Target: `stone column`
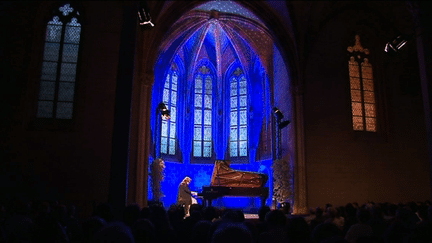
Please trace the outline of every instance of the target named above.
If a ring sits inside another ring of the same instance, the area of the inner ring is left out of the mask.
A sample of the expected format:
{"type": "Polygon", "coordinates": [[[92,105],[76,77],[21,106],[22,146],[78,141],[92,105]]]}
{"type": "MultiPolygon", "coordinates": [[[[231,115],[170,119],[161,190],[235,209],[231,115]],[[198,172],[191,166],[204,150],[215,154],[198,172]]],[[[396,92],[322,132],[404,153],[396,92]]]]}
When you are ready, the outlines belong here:
{"type": "Polygon", "coordinates": [[[137,177],[136,186],[136,203],[143,207],[148,205],[148,195],[149,159],[150,145],[151,135],[150,128],[151,104],[151,99],[152,85],[154,82],[154,74],[147,73],[141,77],[140,88],[139,113],[138,141],[137,162],[136,179],[137,177]]]}
{"type": "Polygon", "coordinates": [[[432,44],[431,37],[431,22],[432,18],[429,12],[432,7],[431,3],[419,1],[407,1],[408,7],[413,17],[415,26],[415,37],[417,48],[419,68],[421,83],[426,128],[427,138],[427,147],[429,156],[430,174],[430,183],[431,197],[432,195],[432,83],[431,79],[432,73],[432,53],[431,48],[432,44]]]}
{"type": "Polygon", "coordinates": [[[295,119],[294,126],[295,124],[296,142],[296,162],[294,168],[294,186],[295,190],[293,210],[293,214],[308,214],[307,195],[307,182],[306,175],[304,135],[303,98],[303,91],[298,86],[293,93],[294,97],[295,108],[295,119]]]}
{"type": "Polygon", "coordinates": [[[137,20],[137,11],[138,7],[136,3],[125,3],[123,6],[123,20],[120,41],[119,59],[117,73],[117,78],[114,113],[114,121],[112,143],[112,149],[110,175],[108,201],[112,206],[115,219],[120,219],[127,200],[127,184],[129,160],[130,140],[131,107],[132,101],[132,89],[134,81],[134,74],[136,38],[137,20]]]}

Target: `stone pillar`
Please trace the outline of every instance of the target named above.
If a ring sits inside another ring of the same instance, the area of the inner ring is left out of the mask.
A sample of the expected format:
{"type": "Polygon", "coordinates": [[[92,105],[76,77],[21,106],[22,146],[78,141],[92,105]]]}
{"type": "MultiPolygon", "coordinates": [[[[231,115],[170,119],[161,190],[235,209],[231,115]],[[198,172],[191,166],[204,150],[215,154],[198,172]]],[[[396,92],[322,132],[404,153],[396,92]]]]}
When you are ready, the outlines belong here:
{"type": "Polygon", "coordinates": [[[154,75],[147,73],[141,78],[140,87],[139,115],[138,140],[137,168],[136,173],[137,182],[136,183],[136,202],[142,207],[148,206],[148,195],[149,159],[150,147],[151,133],[150,129],[151,107],[151,99],[152,85],[154,82],[154,75]]]}
{"type": "Polygon", "coordinates": [[[417,1],[412,2],[408,1],[407,3],[413,17],[415,26],[415,37],[417,48],[419,68],[421,83],[426,128],[427,138],[427,146],[429,158],[430,172],[430,186],[431,198],[432,196],[432,83],[431,79],[432,73],[432,52],[431,48],[432,44],[431,37],[431,22],[432,18],[429,12],[432,8],[432,4],[427,2],[417,1]]]}
{"type": "Polygon", "coordinates": [[[137,12],[138,6],[134,3],[123,4],[123,19],[120,43],[119,58],[117,73],[117,78],[114,113],[114,121],[112,143],[112,149],[109,186],[108,201],[112,206],[115,219],[120,219],[127,200],[127,180],[128,176],[130,135],[131,111],[132,97],[132,90],[134,78],[134,72],[136,39],[137,21],[137,12]]]}
{"type": "Polygon", "coordinates": [[[295,115],[295,119],[294,126],[295,124],[296,142],[296,162],[294,168],[294,186],[295,190],[293,210],[293,214],[308,214],[307,195],[307,180],[306,173],[304,135],[303,98],[303,92],[299,87],[294,91],[295,115]]]}

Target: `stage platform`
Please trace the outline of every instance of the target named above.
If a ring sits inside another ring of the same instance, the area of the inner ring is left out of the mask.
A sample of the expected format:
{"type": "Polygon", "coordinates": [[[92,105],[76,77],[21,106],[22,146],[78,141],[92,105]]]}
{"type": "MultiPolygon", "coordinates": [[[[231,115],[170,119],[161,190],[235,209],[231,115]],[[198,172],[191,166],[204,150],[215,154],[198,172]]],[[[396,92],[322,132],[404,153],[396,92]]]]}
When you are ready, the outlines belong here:
{"type": "Polygon", "coordinates": [[[246,214],[245,212],[244,217],[245,215],[245,219],[259,219],[259,218],[258,214],[246,214]]]}

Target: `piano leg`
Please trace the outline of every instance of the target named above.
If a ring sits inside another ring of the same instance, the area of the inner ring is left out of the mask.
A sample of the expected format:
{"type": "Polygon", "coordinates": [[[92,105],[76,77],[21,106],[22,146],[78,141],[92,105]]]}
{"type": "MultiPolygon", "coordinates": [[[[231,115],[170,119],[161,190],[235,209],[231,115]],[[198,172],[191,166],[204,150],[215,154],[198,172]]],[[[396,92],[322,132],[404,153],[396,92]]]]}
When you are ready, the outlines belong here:
{"type": "Polygon", "coordinates": [[[210,207],[212,204],[212,199],[210,198],[206,198],[204,197],[202,201],[203,202],[203,206],[206,207],[210,207]]]}
{"type": "Polygon", "coordinates": [[[267,197],[263,196],[259,197],[261,198],[261,207],[265,206],[266,201],[267,197]]]}

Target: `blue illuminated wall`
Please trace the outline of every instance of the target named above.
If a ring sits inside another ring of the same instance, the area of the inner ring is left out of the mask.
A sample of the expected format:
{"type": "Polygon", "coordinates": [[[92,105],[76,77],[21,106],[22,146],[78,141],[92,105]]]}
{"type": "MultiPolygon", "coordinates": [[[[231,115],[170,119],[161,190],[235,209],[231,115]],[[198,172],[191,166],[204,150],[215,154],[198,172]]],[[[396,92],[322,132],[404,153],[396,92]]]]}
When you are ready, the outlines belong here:
{"type": "MultiPolygon", "coordinates": [[[[233,70],[239,67],[243,70],[248,82],[248,130],[248,156],[246,160],[238,161],[233,160],[230,167],[235,170],[257,172],[268,174],[268,181],[265,186],[269,188],[270,194],[265,204],[270,206],[272,199],[272,160],[273,156],[272,123],[272,108],[274,104],[274,89],[278,89],[278,93],[287,93],[282,95],[282,99],[288,101],[281,108],[291,108],[291,101],[285,99],[288,94],[286,66],[273,42],[266,35],[261,27],[249,21],[230,21],[225,18],[221,20],[210,19],[201,14],[181,20],[182,26],[175,26],[161,46],[157,61],[154,66],[155,78],[152,93],[152,110],[155,111],[157,106],[161,101],[164,84],[168,72],[173,63],[178,67],[179,79],[178,84],[177,117],[177,141],[178,153],[174,156],[166,156],[155,153],[165,161],[165,178],[161,186],[163,195],[162,202],[166,207],[176,203],[178,185],[186,175],[191,177],[192,181],[190,185],[191,190],[200,192],[203,186],[210,186],[215,159],[223,160],[228,153],[230,101],[228,80],[233,70]],[[215,118],[212,124],[213,134],[214,156],[211,160],[201,163],[192,158],[194,88],[193,84],[195,70],[204,62],[213,71],[214,85],[214,112],[215,118]],[[255,33],[254,38],[246,37],[243,28],[255,33]],[[277,78],[278,84],[272,84],[268,77],[277,78]],[[263,153],[263,146],[268,149],[263,153]],[[270,68],[272,75],[267,74],[270,68]]],[[[246,211],[259,208],[260,204],[260,198],[244,197],[225,197],[213,201],[213,205],[218,207],[241,208],[246,211]]],[[[215,4],[200,10],[216,9],[220,11],[236,10],[243,7],[237,5],[227,9],[225,4],[236,4],[232,2],[224,2],[223,7],[220,2],[214,2],[215,4]]],[[[153,111],[150,124],[152,135],[152,148],[157,144],[159,139],[156,132],[156,112],[153,111]]],[[[155,152],[152,151],[148,162],[152,162],[155,152]]],[[[153,200],[153,194],[149,188],[149,200],[153,200]]],[[[246,11],[245,17],[249,18],[251,13],[246,11]]]]}

